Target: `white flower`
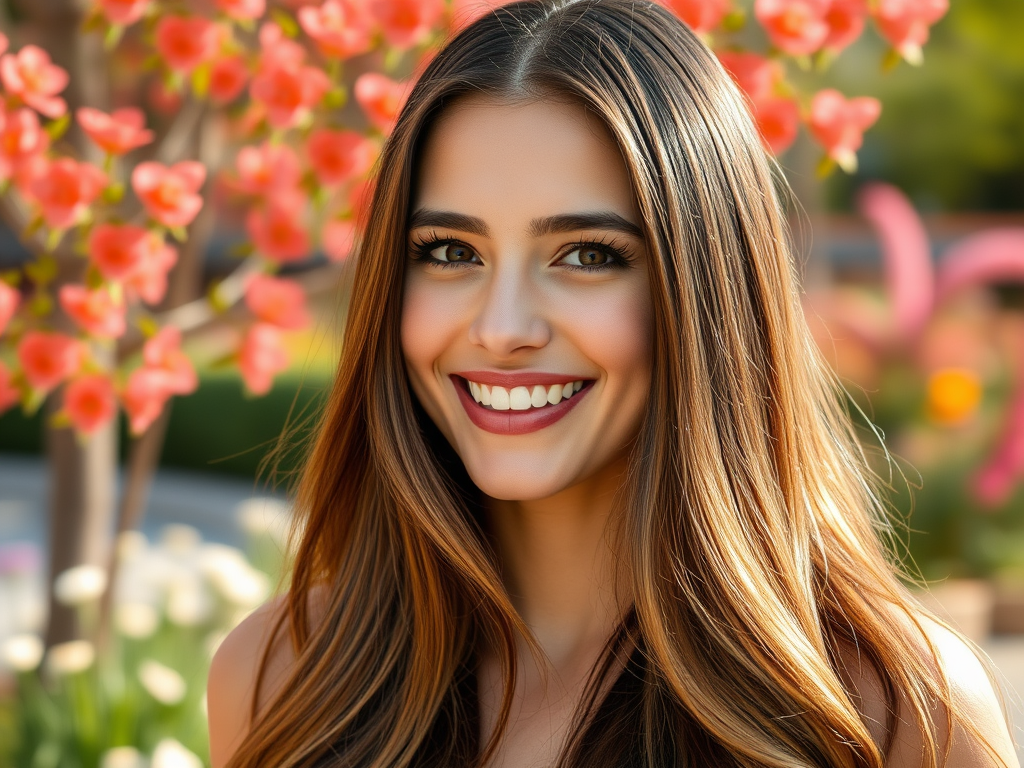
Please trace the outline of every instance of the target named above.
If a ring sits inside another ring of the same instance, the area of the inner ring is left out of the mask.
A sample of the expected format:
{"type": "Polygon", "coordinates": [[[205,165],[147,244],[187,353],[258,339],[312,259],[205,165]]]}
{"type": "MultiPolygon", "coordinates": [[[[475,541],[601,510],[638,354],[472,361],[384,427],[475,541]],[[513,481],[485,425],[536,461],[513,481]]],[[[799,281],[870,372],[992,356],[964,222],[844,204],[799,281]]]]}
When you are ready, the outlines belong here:
{"type": "Polygon", "coordinates": [[[170,706],[180,703],[185,697],[187,689],[186,681],[178,672],[154,660],[146,660],[140,665],[138,673],[143,686],[152,697],[161,703],[170,706]]]}
{"type": "Polygon", "coordinates": [[[117,606],[115,614],[115,622],[117,629],[123,636],[134,639],[144,639],[153,635],[159,626],[159,615],[155,608],[146,603],[133,602],[117,606]]]}
{"type": "Polygon", "coordinates": [[[223,545],[209,545],[204,547],[200,563],[202,569],[219,593],[231,604],[240,608],[251,609],[257,607],[270,595],[270,582],[267,576],[250,565],[239,550],[223,545]]]}
{"type": "Polygon", "coordinates": [[[54,582],[54,594],[58,601],[64,605],[73,607],[82,605],[98,599],[106,589],[107,577],[104,569],[94,565],[81,565],[69,569],[60,574],[54,582]]]}
{"type": "Polygon", "coordinates": [[[69,675],[81,672],[91,667],[95,659],[95,651],[93,645],[87,640],[76,640],[55,645],[51,647],[46,657],[47,668],[52,675],[59,676],[69,675]]]}
{"type": "Polygon", "coordinates": [[[203,768],[203,761],[177,741],[169,738],[159,741],[153,755],[151,768],[203,768]]]}
{"type": "Polygon", "coordinates": [[[192,577],[175,583],[171,585],[168,596],[167,613],[171,622],[178,626],[188,627],[200,625],[209,619],[213,612],[214,603],[200,577],[192,577]]]}
{"type": "Polygon", "coordinates": [[[144,556],[150,546],[147,537],[142,532],[134,530],[129,530],[121,533],[118,537],[116,547],[119,559],[123,562],[132,562],[144,556]]]}
{"type": "Polygon", "coordinates": [[[185,555],[193,553],[199,546],[202,540],[201,534],[195,527],[183,524],[170,524],[161,529],[160,544],[168,551],[178,555],[185,555]]]}
{"type": "Polygon", "coordinates": [[[12,669],[18,672],[31,672],[39,666],[44,653],[44,645],[38,636],[30,634],[21,634],[8,638],[3,647],[3,658],[7,665],[12,669]]]}
{"type": "Polygon", "coordinates": [[[283,500],[272,497],[259,497],[245,500],[236,506],[236,518],[241,528],[249,535],[254,537],[267,536],[276,542],[283,545],[287,541],[290,522],[290,506],[283,500]]]}
{"type": "Polygon", "coordinates": [[[146,768],[147,762],[144,756],[136,748],[129,746],[122,746],[111,749],[104,753],[101,759],[100,768],[146,768]]]}

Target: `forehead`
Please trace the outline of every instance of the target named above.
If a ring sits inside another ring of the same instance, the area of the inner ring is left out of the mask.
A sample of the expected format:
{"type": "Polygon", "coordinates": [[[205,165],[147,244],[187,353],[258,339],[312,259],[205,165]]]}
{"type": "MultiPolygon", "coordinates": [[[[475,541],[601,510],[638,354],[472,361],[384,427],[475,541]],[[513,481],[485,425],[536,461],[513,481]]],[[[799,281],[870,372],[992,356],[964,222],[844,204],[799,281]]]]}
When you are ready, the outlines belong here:
{"type": "Polygon", "coordinates": [[[440,116],[421,147],[413,206],[458,211],[490,220],[537,216],[593,210],[612,210],[636,222],[633,190],[621,152],[602,121],[577,103],[548,99],[509,103],[472,95],[459,100],[440,116]]]}

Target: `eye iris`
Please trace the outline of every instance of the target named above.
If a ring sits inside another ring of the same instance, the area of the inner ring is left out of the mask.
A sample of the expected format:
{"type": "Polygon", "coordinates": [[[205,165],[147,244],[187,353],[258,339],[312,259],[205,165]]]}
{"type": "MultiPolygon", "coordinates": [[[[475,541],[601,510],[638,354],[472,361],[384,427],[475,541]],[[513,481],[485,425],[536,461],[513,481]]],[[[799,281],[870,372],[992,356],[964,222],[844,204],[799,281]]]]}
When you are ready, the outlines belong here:
{"type": "Polygon", "coordinates": [[[472,256],[471,252],[465,247],[453,245],[449,245],[447,255],[449,261],[469,261],[472,256]]]}
{"type": "Polygon", "coordinates": [[[582,248],[579,252],[579,261],[581,265],[590,266],[603,264],[606,259],[606,255],[602,252],[592,248],[582,248]]]}

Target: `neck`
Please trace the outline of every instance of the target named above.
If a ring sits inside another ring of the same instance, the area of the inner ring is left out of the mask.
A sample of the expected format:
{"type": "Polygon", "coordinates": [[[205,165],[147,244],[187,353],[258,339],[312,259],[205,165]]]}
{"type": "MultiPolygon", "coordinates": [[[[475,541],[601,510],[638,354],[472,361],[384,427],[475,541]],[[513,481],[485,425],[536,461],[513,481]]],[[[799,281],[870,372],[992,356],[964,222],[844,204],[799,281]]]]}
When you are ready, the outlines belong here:
{"type": "Polygon", "coordinates": [[[626,463],[624,459],[592,478],[546,499],[529,501],[488,500],[488,515],[490,526],[496,537],[504,581],[515,606],[553,667],[573,666],[576,659],[600,651],[622,617],[627,592],[620,579],[611,540],[611,522],[617,495],[624,481],[626,463]]]}

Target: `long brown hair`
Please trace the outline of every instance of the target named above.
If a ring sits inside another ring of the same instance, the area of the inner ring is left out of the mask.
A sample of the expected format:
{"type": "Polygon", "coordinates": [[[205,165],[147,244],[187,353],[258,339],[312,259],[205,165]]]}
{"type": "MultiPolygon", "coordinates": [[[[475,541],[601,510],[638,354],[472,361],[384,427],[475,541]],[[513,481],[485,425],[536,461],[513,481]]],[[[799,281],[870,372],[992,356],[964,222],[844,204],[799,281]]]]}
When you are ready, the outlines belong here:
{"type": "Polygon", "coordinates": [[[529,636],[502,585],[480,515],[480,499],[457,457],[419,408],[408,387],[399,336],[409,206],[419,147],[435,116],[462,95],[483,93],[502,99],[571,98],[602,119],[617,142],[634,185],[650,258],[656,361],[648,416],[633,447],[618,529],[620,555],[634,585],[633,606],[597,671],[560,766],[882,767],[897,723],[891,715],[888,743],[874,744],[858,708],[842,650],[851,646],[877,672],[890,707],[923,734],[926,767],[939,765],[942,750],[929,712],[936,701],[946,705],[950,726],[959,718],[947,685],[919,630],[917,609],[877,539],[886,519],[834,379],[814,347],[802,316],[774,173],[739,93],[709,50],[669,12],[645,0],[527,0],[490,12],[451,40],[419,78],[385,147],[354,280],[339,370],[299,485],[296,504],[300,533],[287,607],[278,626],[286,625],[298,657],[290,678],[262,713],[232,760],[231,768],[303,766],[477,766],[490,757],[509,715],[516,671],[516,637],[529,636]],[[479,744],[474,684],[474,655],[485,644],[503,659],[505,691],[498,728],[487,744],[479,744]],[[629,658],[610,694],[595,694],[620,650],[629,658]],[[324,596],[314,616],[309,598],[316,587],[324,596]]]}

